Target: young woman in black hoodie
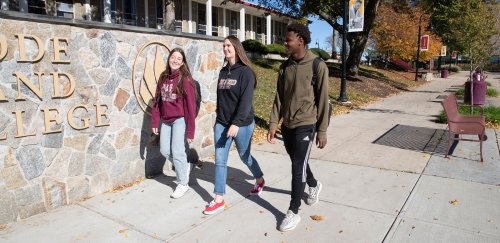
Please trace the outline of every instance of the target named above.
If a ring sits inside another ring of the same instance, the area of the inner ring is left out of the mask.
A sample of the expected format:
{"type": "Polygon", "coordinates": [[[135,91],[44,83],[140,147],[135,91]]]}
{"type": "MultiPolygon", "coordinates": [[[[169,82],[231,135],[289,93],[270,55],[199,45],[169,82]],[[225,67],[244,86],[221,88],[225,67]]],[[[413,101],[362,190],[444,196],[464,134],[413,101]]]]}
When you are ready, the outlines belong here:
{"type": "Polygon", "coordinates": [[[251,63],[247,57],[241,43],[237,37],[233,36],[227,36],[224,41],[223,48],[226,64],[220,71],[217,89],[217,105],[216,112],[217,116],[214,128],[215,156],[215,186],[214,190],[215,196],[214,200],[204,209],[204,214],[213,214],[224,209],[225,204],[224,198],[227,174],[227,165],[228,155],[233,141],[235,142],[238,153],[243,163],[247,165],[256,180],[255,186],[250,191],[249,195],[259,195],[264,187],[264,181],[263,174],[258,163],[250,153],[251,145],[251,140],[255,126],[253,106],[252,105],[254,89],[256,86],[256,76],[251,67],[251,63]]]}

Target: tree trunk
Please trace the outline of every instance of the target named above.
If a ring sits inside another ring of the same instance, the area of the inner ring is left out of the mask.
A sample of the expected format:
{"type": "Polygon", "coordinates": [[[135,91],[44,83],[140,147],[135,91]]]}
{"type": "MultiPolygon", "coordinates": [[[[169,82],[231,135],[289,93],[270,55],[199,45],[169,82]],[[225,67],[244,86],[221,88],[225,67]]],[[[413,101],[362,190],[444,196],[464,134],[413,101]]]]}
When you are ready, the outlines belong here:
{"type": "Polygon", "coordinates": [[[164,18],[163,22],[164,26],[164,29],[171,30],[175,30],[175,7],[174,0],[166,0],[165,3],[165,8],[163,14],[163,18],[164,18]]]}
{"type": "MultiPolygon", "coordinates": [[[[378,9],[381,0],[365,0],[364,10],[364,24],[362,32],[353,32],[347,33],[347,40],[349,44],[349,54],[346,63],[348,72],[347,75],[352,78],[356,78],[358,74],[359,66],[362,54],[366,45],[370,31],[371,31],[378,9]]],[[[343,26],[337,23],[337,16],[333,16],[319,10],[316,14],[320,16],[324,20],[329,23],[332,27],[340,33],[343,33],[343,26]]]]}
{"type": "Polygon", "coordinates": [[[363,53],[368,39],[368,35],[362,33],[365,32],[361,32],[357,33],[352,33],[347,35],[347,40],[349,44],[349,53],[346,62],[347,75],[348,79],[357,79],[361,57],[363,53]]]}
{"type": "Polygon", "coordinates": [[[332,29],[332,54],[331,58],[333,59],[337,59],[337,54],[338,54],[336,50],[337,46],[337,37],[338,39],[337,31],[334,29],[332,29]]]}

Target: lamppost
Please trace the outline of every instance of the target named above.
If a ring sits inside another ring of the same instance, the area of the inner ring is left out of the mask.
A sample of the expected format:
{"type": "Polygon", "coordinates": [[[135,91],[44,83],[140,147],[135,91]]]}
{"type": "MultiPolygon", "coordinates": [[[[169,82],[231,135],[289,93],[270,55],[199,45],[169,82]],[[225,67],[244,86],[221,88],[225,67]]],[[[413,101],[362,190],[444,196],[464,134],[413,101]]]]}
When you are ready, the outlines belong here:
{"type": "Polygon", "coordinates": [[[416,68],[415,81],[418,81],[418,77],[419,63],[420,45],[421,37],[421,26],[422,16],[423,18],[424,14],[422,14],[419,19],[418,32],[418,43],[416,59],[416,68]]]}

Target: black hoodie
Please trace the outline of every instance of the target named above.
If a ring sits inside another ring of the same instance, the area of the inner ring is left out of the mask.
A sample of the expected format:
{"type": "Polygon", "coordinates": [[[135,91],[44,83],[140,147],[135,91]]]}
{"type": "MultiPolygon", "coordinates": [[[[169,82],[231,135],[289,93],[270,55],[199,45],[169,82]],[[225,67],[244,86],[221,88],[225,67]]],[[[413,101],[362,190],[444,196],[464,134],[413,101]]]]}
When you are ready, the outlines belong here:
{"type": "Polygon", "coordinates": [[[227,65],[222,68],[219,74],[217,89],[217,107],[216,112],[217,116],[216,121],[226,126],[229,126],[233,124],[239,127],[249,125],[254,121],[253,100],[254,87],[256,79],[252,71],[249,67],[239,62],[231,66],[227,65]]]}

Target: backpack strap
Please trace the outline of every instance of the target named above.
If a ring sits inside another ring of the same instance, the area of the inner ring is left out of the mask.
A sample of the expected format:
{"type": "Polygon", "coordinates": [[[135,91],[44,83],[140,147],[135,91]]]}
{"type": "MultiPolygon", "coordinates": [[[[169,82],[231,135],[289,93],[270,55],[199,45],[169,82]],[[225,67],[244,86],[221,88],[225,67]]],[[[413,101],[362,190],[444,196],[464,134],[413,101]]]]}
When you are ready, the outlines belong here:
{"type": "Polygon", "coordinates": [[[316,85],[318,78],[319,65],[322,60],[318,57],[316,57],[313,61],[313,75],[311,81],[311,85],[314,86],[316,85]]]}

